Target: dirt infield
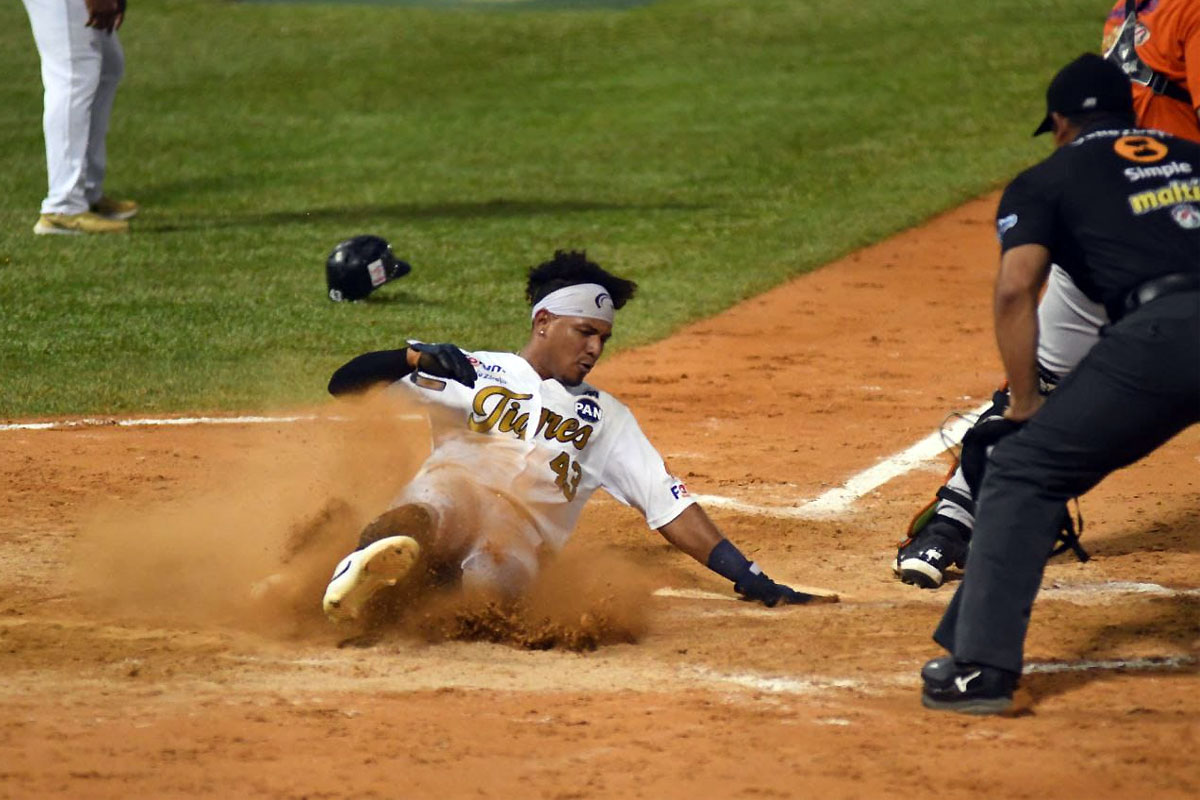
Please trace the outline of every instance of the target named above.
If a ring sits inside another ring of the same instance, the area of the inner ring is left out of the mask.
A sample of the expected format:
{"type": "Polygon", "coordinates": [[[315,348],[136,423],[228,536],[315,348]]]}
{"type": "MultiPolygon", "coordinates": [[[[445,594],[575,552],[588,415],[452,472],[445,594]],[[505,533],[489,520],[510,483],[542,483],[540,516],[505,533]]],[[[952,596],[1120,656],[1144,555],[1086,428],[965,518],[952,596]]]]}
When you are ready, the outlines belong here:
{"type": "Polygon", "coordinates": [[[1001,377],[990,330],[989,289],[994,267],[993,198],[986,198],[686,329],[667,341],[603,361],[593,379],[627,401],[691,491],[760,507],[756,512],[709,506],[718,523],[777,579],[837,591],[841,604],[769,610],[733,600],[728,585],[668,547],[630,510],[599,496],[530,611],[511,627],[460,608],[431,606],[406,628],[358,640],[322,621],[318,593],[336,556],[419,461],[411,420],[384,419],[368,404],[344,418],[250,425],[96,426],[0,432],[0,797],[370,797],[693,798],[697,797],[1190,798],[1200,794],[1196,733],[1200,709],[1200,427],[1189,430],[1146,461],[1111,478],[1082,501],[1091,563],[1055,558],[1036,606],[1017,716],[979,719],[926,712],[919,707],[916,670],[938,651],[928,637],[954,585],[929,593],[897,583],[887,565],[908,519],[939,481],[946,464],[934,461],[870,490],[833,518],[808,517],[796,509],[936,430],[950,410],[977,408],[1001,377]],[[250,584],[282,567],[285,578],[251,600],[250,584]],[[312,546],[289,558],[304,537],[312,546]]]}

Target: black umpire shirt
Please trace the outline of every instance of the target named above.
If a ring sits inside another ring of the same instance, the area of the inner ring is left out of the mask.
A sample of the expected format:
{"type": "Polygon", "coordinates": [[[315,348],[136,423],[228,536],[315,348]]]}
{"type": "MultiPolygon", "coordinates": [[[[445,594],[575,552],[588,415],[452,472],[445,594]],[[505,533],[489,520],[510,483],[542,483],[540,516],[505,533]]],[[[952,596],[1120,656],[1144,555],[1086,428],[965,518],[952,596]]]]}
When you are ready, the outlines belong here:
{"type": "Polygon", "coordinates": [[[1159,131],[1124,128],[1122,123],[1100,122],[1084,129],[1075,141],[1056,150],[1050,157],[1017,176],[1004,192],[997,213],[997,228],[1003,251],[1025,244],[1039,244],[1049,249],[1052,261],[1066,270],[1080,290],[1092,300],[1104,304],[1113,320],[1122,316],[1124,299],[1133,289],[1153,279],[1172,273],[1200,277],[1200,145],[1159,131]]]}

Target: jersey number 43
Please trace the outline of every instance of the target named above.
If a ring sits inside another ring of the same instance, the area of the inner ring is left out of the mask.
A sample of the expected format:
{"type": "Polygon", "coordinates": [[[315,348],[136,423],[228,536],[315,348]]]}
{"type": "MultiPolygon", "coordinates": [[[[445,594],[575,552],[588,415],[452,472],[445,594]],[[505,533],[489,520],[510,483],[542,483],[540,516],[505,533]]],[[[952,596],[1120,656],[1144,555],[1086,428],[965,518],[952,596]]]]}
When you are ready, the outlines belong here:
{"type": "Polygon", "coordinates": [[[572,461],[566,453],[561,453],[550,461],[549,465],[556,475],[555,482],[569,503],[575,498],[582,473],[580,465],[576,462],[572,461]]]}

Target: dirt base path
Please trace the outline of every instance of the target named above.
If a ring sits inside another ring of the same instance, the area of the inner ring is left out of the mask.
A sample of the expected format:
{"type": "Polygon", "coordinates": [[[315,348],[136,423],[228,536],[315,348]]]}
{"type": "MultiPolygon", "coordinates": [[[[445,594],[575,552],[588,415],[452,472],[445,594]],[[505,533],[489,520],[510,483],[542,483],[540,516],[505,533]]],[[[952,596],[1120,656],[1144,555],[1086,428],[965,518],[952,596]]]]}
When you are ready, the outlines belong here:
{"type": "Polygon", "coordinates": [[[666,546],[634,513],[607,498],[596,498],[539,605],[513,629],[450,609],[428,608],[411,627],[357,640],[321,621],[314,605],[333,559],[421,457],[377,442],[411,441],[412,423],[359,414],[351,422],[0,430],[0,797],[654,797],[877,797],[903,793],[944,797],[1195,798],[1200,642],[1200,429],[1189,430],[1144,462],[1112,477],[1082,502],[1092,563],[1054,559],[1035,610],[1018,716],[978,719],[926,712],[919,707],[916,670],[938,651],[928,637],[955,586],[929,592],[898,584],[887,566],[909,517],[937,485],[946,464],[934,461],[859,494],[842,513],[813,519],[797,509],[937,430],[949,411],[980,406],[1001,377],[989,323],[989,289],[994,267],[993,198],[986,198],[679,332],[672,339],[604,361],[594,380],[626,400],[691,490],[735,505],[708,508],[720,525],[777,579],[838,591],[842,604],[769,610],[735,601],[726,584],[666,546]],[[285,580],[252,603],[245,588],[284,563],[285,580]],[[312,557],[288,559],[289,543],[315,530],[322,536],[312,557]]]}

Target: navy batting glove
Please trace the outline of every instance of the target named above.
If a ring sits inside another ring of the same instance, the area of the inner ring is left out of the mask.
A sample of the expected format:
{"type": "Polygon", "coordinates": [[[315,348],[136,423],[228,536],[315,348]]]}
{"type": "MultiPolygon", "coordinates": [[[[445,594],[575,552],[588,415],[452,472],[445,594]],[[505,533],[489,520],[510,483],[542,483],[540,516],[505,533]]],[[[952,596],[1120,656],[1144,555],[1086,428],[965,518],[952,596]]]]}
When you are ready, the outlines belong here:
{"type": "Polygon", "coordinates": [[[452,379],[470,388],[474,388],[477,372],[461,349],[450,343],[429,344],[419,343],[409,343],[409,348],[419,353],[418,370],[439,377],[452,379]]]}
{"type": "Polygon", "coordinates": [[[785,605],[798,604],[805,604],[816,599],[814,595],[796,591],[786,585],[775,582],[761,572],[747,574],[746,578],[734,584],[734,590],[745,599],[760,602],[769,607],[774,607],[781,603],[785,605]]]}
{"type": "Polygon", "coordinates": [[[743,599],[761,602],[769,608],[782,603],[786,605],[814,602],[828,603],[839,601],[836,595],[813,595],[796,591],[785,585],[774,582],[762,572],[756,563],[750,561],[727,539],[722,539],[709,554],[706,564],[708,568],[721,575],[734,583],[734,589],[743,599]]]}

